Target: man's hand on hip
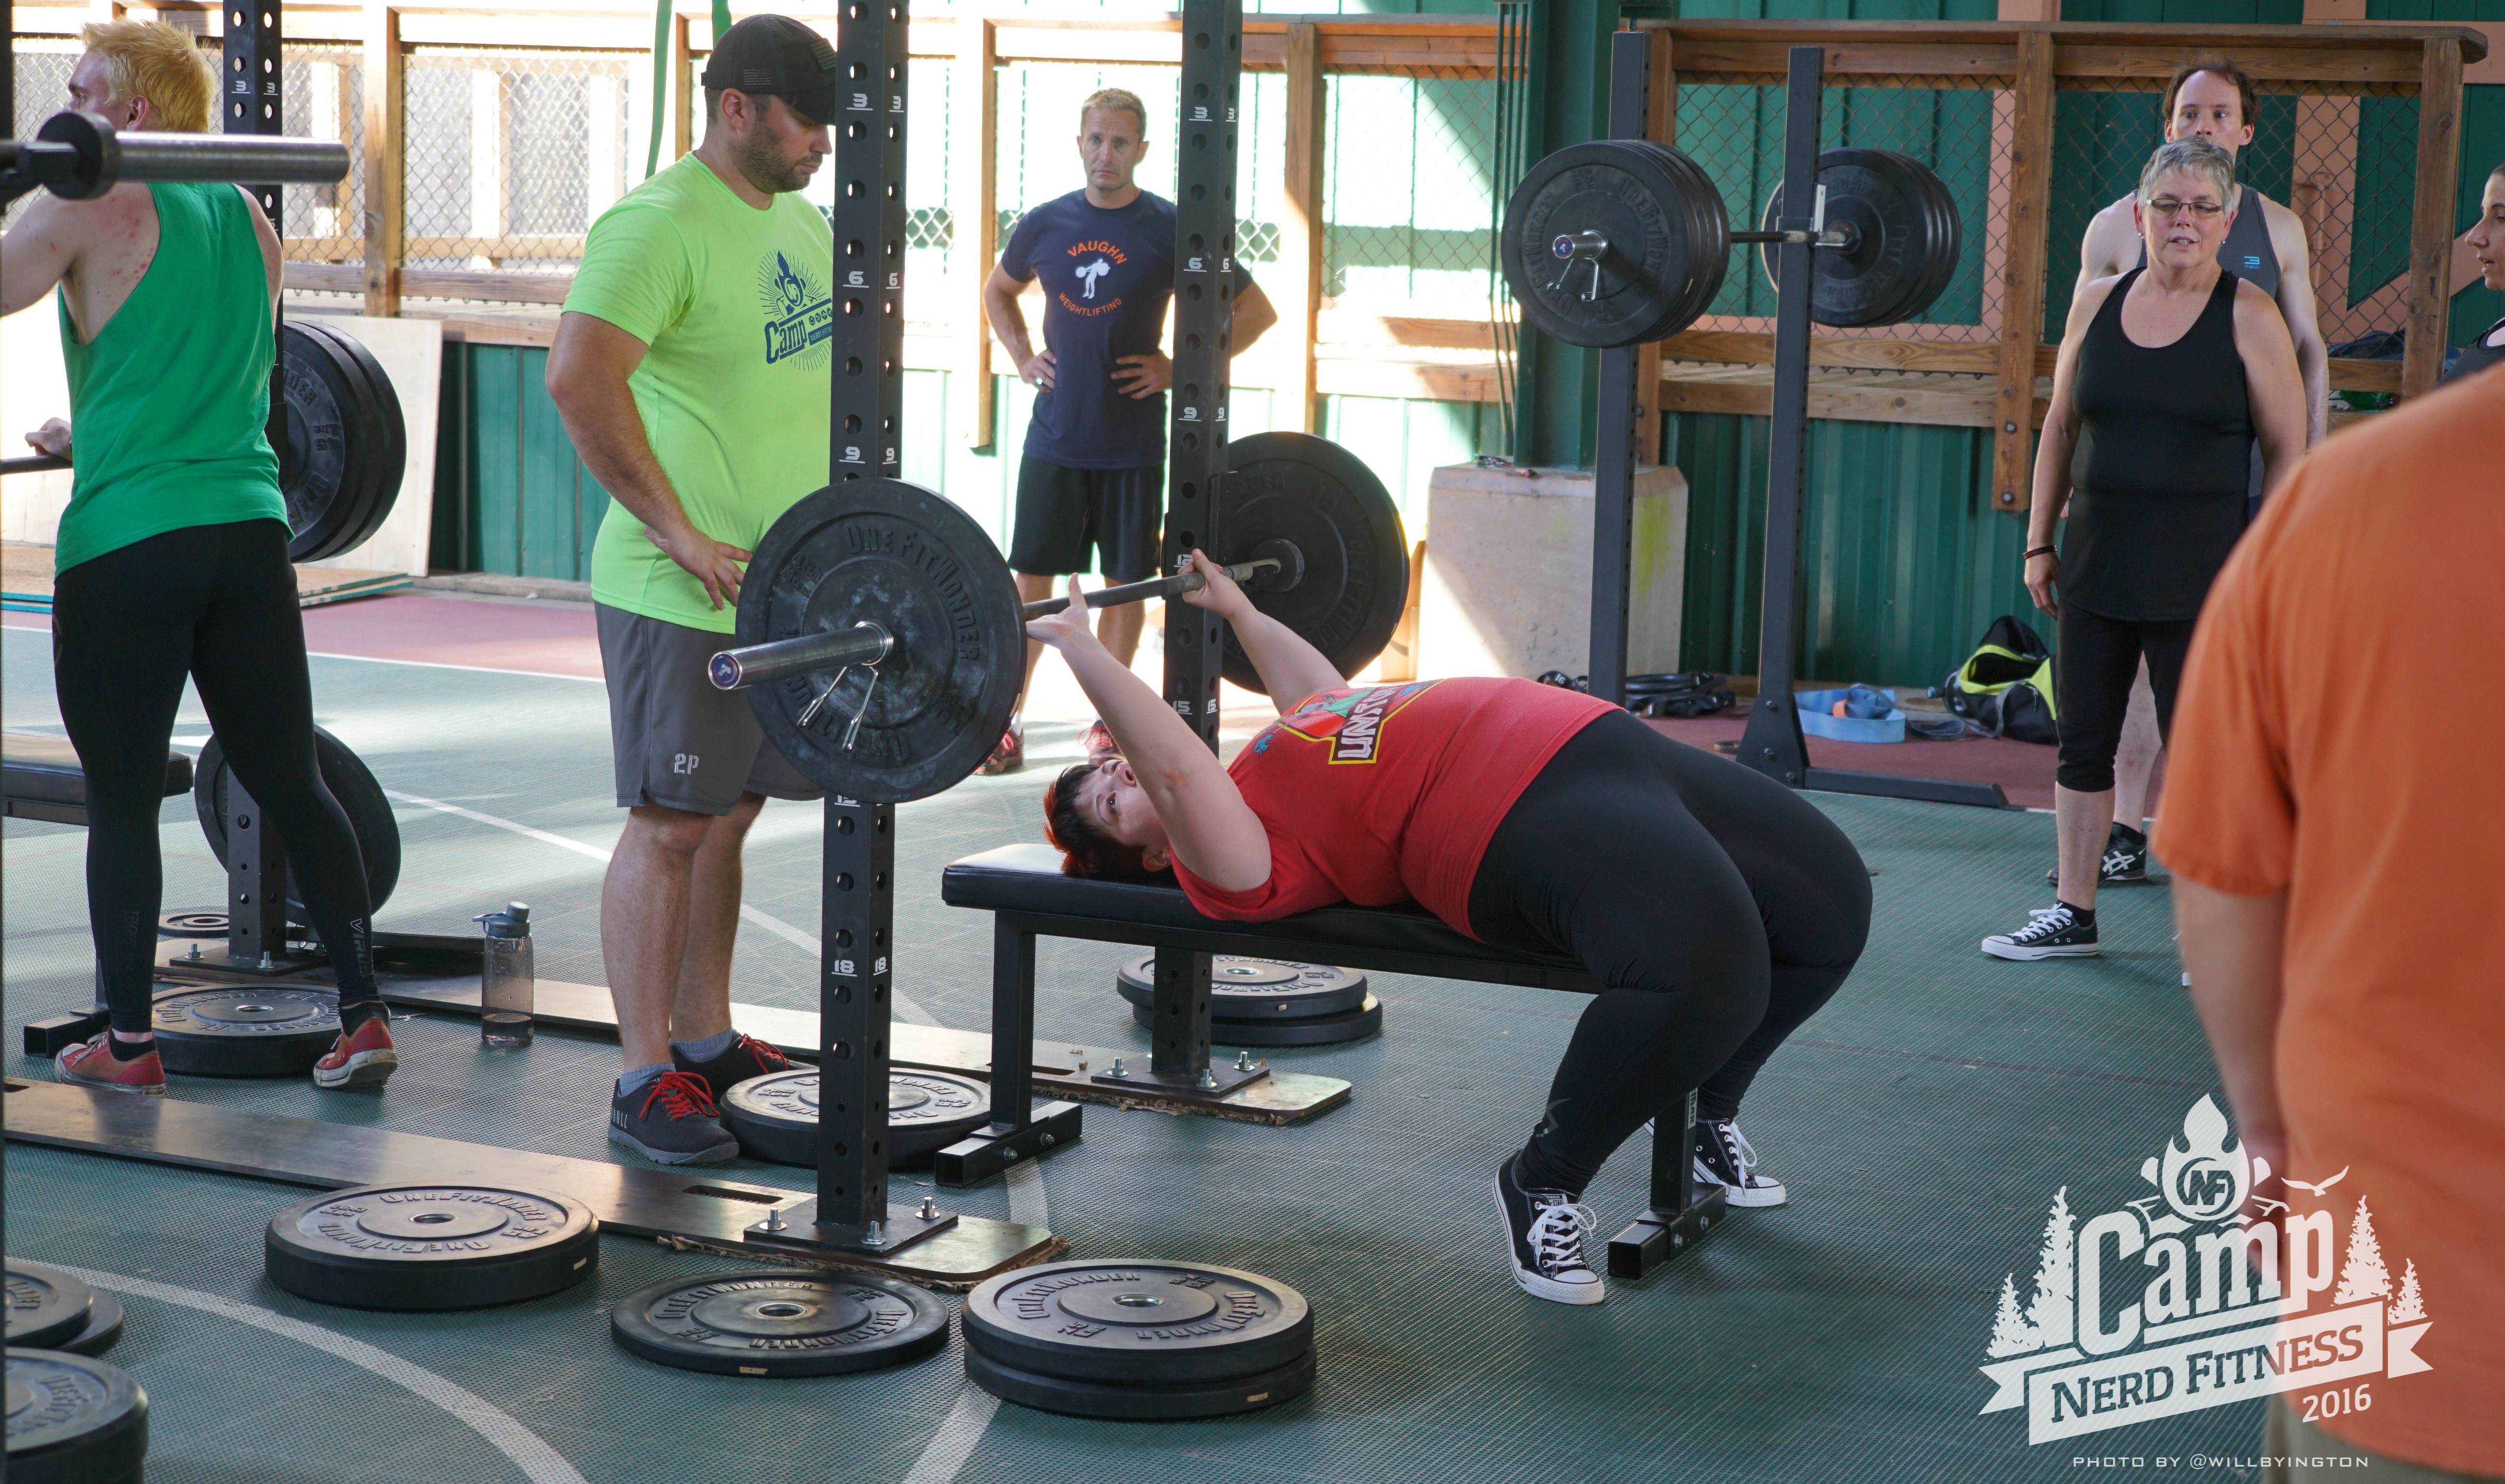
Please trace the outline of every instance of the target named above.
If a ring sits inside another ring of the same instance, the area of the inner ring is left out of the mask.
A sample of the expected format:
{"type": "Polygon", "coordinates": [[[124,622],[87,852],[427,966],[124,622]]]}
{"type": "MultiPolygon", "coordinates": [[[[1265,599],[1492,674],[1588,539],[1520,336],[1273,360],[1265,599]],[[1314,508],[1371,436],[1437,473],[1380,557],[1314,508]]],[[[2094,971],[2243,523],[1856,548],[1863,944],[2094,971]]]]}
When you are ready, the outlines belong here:
{"type": "Polygon", "coordinates": [[[752,552],[723,543],[715,542],[689,524],[672,533],[646,527],[645,536],[704,585],[711,607],[722,610],[726,600],[735,606],[744,577],[743,565],[751,559],[752,552]]]}
{"type": "Polygon", "coordinates": [[[1036,353],[1018,369],[1019,378],[1038,390],[1047,392],[1053,389],[1056,368],[1054,355],[1048,348],[1036,353]]]}
{"type": "Polygon", "coordinates": [[[1165,354],[1152,352],[1147,354],[1130,355],[1117,358],[1113,378],[1116,387],[1135,400],[1142,400],[1163,392],[1172,384],[1173,364],[1165,354]]]}

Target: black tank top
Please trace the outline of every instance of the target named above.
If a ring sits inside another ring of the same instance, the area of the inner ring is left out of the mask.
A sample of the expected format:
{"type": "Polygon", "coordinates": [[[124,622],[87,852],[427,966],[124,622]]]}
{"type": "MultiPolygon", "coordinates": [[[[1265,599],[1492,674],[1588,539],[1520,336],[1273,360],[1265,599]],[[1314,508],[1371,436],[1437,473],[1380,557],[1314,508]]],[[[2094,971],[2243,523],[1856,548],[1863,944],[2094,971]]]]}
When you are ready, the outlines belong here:
{"type": "Polygon", "coordinates": [[[2452,366],[2440,377],[2439,385],[2465,380],[2488,369],[2505,363],[2505,345],[2490,344],[2505,329],[2505,318],[2500,318],[2464,347],[2452,366]]]}
{"type": "Polygon", "coordinates": [[[2144,269],[2134,268],[2111,291],[2082,338],[2072,395],[2081,429],[2071,467],[2073,489],[2062,544],[2059,591],[2062,600],[2109,618],[2152,621],[2195,618],[2211,582],[2245,526],[2253,426],[2234,326],[2238,275],[2222,271],[2204,310],[2176,342],[2154,349],[2134,344],[2121,328],[2122,305],[2144,269]]]}

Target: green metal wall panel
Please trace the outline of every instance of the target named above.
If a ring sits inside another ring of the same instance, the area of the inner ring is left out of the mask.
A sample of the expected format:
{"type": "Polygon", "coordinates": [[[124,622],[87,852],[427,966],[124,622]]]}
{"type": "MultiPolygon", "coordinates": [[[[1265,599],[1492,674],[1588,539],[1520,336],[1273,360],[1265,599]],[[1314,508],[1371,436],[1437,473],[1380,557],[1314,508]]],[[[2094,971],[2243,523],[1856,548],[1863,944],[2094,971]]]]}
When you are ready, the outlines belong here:
{"type": "Polygon", "coordinates": [[[467,420],[470,446],[438,460],[435,563],[438,567],[564,580],[587,580],[591,547],[610,497],[578,459],[544,385],[547,351],[538,348],[451,343],[446,345],[442,414],[446,427],[456,430],[467,420]]]}

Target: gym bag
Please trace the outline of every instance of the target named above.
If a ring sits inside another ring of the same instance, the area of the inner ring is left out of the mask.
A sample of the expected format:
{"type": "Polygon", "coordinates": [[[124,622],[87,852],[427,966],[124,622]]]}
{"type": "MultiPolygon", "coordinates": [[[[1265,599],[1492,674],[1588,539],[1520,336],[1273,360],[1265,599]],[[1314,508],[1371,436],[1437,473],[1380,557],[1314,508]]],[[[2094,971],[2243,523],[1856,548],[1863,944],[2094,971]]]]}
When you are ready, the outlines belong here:
{"type": "Polygon", "coordinates": [[[1928,693],[1945,701],[1953,714],[1975,723],[1992,735],[2049,745],[2059,742],[2051,653],[2032,626],[2006,614],[1994,620],[1970,657],[1928,693]]]}

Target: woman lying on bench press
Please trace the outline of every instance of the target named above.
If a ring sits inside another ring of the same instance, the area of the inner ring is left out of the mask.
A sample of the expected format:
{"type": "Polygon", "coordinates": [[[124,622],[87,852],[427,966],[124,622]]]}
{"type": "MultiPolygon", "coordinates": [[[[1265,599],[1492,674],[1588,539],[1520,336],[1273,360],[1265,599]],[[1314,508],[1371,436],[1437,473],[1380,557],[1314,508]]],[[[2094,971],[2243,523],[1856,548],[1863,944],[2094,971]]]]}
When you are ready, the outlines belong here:
{"type": "Polygon", "coordinates": [[[1515,1279],[1530,1293],[1564,1303],[1599,1303],[1605,1290],[1582,1252],[1596,1219],[1579,1197],[1607,1156],[1648,1120],[1700,1094],[1695,1172],[1739,1205],[1782,1204],[1784,1188],[1762,1174],[1733,1119],[1751,1078],[1777,1047],[1837,990],[1862,950],[1871,910],[1867,870],[1845,834],[1806,800],[1761,774],[1673,741],[1620,709],[1580,693],[1515,679],[1457,679],[1354,688],[1307,642],[1256,610],[1217,566],[1193,553],[1209,584],[1184,599],[1227,619],[1273,697],[1300,697],[1223,768],[1191,729],[1090,634],[1082,603],[1028,624],[1028,634],[1061,652],[1121,748],[1121,755],[1070,767],[1045,792],[1046,829],[1072,875],[1148,881],[1169,870],[1197,908],[1217,919],[1262,921],[1342,901],[1372,907],[1416,901],[1462,934],[1502,947],[1573,956],[1606,986],[1580,1017],[1531,1139],[1494,1177],[1515,1279]]]}

